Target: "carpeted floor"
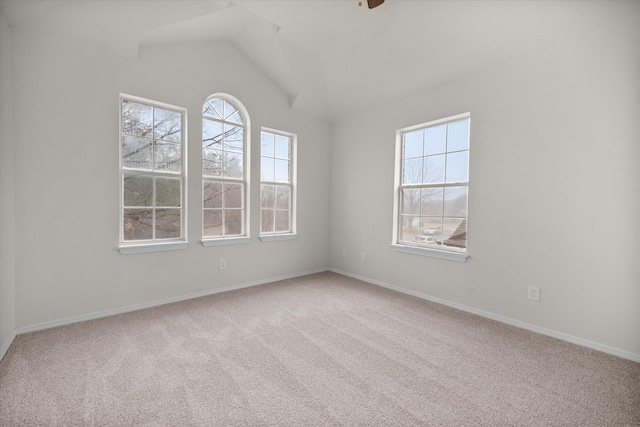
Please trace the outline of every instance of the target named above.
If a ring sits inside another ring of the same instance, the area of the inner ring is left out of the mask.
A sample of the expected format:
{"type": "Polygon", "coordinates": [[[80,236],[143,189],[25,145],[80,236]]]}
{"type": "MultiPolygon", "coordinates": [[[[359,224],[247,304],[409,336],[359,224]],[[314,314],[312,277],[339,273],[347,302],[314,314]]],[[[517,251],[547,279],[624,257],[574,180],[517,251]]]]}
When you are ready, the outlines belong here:
{"type": "Polygon", "coordinates": [[[500,426],[640,426],[640,364],[560,341],[371,285],[333,273],[322,273],[18,336],[0,364],[0,426],[14,426],[500,426]]]}

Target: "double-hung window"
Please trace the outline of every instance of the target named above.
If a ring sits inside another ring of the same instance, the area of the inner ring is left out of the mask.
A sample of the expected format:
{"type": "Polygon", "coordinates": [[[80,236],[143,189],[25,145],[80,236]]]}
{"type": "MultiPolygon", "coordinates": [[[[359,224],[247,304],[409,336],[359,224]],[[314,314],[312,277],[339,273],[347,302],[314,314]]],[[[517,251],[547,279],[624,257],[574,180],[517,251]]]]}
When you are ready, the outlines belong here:
{"type": "Polygon", "coordinates": [[[202,243],[206,246],[213,245],[243,243],[249,241],[249,185],[249,151],[248,136],[249,132],[248,117],[246,111],[239,101],[228,95],[213,95],[203,104],[202,131],[202,154],[203,212],[202,243]]]}
{"type": "Polygon", "coordinates": [[[291,239],[295,238],[296,228],[296,199],[296,164],[295,159],[296,135],[264,128],[261,133],[261,165],[260,214],[261,212],[260,237],[262,241],[291,239]]]}
{"type": "Polygon", "coordinates": [[[397,134],[396,151],[396,176],[394,213],[393,248],[400,251],[432,256],[464,262],[467,256],[467,237],[469,178],[469,168],[470,114],[467,113],[399,130],[397,134]]]}
{"type": "Polygon", "coordinates": [[[186,248],[186,202],[185,198],[186,178],[186,134],[185,130],[186,110],[178,107],[127,95],[121,95],[120,100],[120,234],[120,253],[129,253],[186,248]]]}

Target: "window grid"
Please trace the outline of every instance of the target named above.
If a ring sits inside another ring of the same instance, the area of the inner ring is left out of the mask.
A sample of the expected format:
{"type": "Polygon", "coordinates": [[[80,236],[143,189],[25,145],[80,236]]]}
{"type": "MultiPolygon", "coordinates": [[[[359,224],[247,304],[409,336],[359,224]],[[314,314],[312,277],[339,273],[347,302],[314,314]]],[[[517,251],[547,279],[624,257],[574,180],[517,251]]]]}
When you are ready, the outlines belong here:
{"type": "Polygon", "coordinates": [[[294,136],[281,132],[269,130],[263,130],[261,134],[261,200],[260,204],[261,218],[260,232],[261,236],[295,233],[294,168],[295,168],[294,159],[295,140],[294,136]]]}
{"type": "Polygon", "coordinates": [[[217,239],[246,236],[248,232],[246,212],[248,158],[247,153],[247,128],[245,118],[237,102],[222,96],[212,96],[203,105],[202,161],[203,203],[203,239],[217,239]]]}
{"type": "Polygon", "coordinates": [[[185,167],[183,163],[186,149],[184,128],[186,111],[180,108],[128,95],[120,95],[120,174],[121,178],[120,193],[120,215],[121,219],[120,236],[121,246],[181,240],[185,241],[184,205],[185,167]]]}
{"type": "Polygon", "coordinates": [[[398,200],[395,239],[396,244],[466,252],[466,239],[468,192],[469,183],[468,174],[469,140],[469,115],[466,114],[417,126],[400,131],[399,171],[398,200]]]}

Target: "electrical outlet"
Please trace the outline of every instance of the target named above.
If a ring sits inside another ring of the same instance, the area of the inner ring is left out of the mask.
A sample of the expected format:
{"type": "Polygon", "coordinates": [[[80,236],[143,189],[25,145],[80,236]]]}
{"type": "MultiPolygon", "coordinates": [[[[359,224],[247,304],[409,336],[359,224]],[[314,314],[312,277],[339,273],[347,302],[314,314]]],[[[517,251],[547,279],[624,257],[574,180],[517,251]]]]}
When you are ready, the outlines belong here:
{"type": "Polygon", "coordinates": [[[346,248],[342,248],[342,249],[341,253],[343,257],[347,257],[345,256],[347,255],[346,248]]]}
{"type": "Polygon", "coordinates": [[[363,252],[361,254],[361,260],[362,262],[366,262],[366,254],[367,253],[363,252]]]}
{"type": "Polygon", "coordinates": [[[531,300],[539,302],[540,300],[540,288],[536,286],[529,286],[528,289],[528,299],[531,300]]]}
{"type": "Polygon", "coordinates": [[[225,270],[227,266],[226,264],[226,260],[224,259],[219,259],[219,270],[225,270]]]}

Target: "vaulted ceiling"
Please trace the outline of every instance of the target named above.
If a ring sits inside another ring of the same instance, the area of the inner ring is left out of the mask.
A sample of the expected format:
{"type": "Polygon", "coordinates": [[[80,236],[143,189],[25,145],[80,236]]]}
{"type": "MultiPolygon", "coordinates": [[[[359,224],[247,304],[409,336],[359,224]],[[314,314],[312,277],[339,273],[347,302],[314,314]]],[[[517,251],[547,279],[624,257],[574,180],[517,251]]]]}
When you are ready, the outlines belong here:
{"type": "Polygon", "coordinates": [[[388,0],[375,10],[358,6],[358,0],[155,0],[0,0],[3,14],[10,27],[26,27],[133,58],[145,47],[176,43],[226,41],[235,45],[289,97],[292,108],[329,120],[379,106],[417,91],[425,90],[492,66],[520,53],[543,48],[556,42],[640,14],[640,1],[578,1],[484,1],[388,0]]]}

